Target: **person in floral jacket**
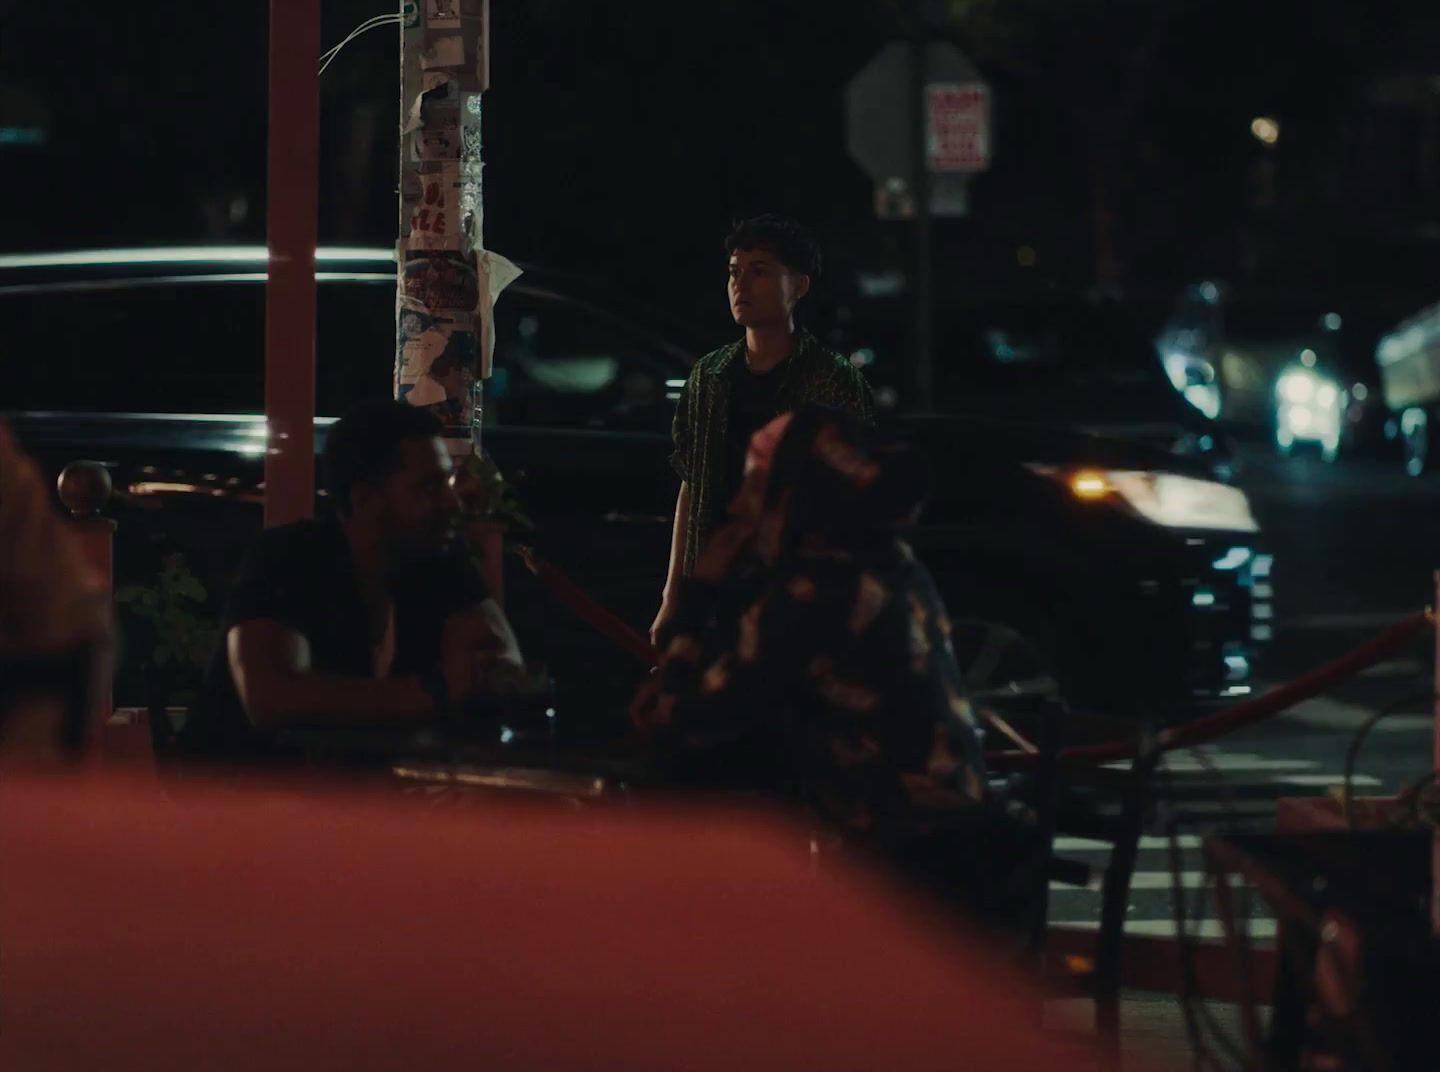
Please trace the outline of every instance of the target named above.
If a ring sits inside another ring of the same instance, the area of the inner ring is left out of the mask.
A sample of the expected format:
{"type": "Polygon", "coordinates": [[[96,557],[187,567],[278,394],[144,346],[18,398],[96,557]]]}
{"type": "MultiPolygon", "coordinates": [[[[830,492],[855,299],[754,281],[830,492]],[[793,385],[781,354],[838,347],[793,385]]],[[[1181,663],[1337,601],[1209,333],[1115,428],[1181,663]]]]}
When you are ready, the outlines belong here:
{"type": "Polygon", "coordinates": [[[1024,926],[1044,884],[1043,853],[1025,816],[989,792],[978,724],[951,646],[949,617],[928,571],[902,537],[922,512],[924,472],[912,449],[878,434],[852,415],[812,404],[778,418],[754,435],[746,458],[744,483],[730,507],[731,521],[717,530],[677,591],[673,616],[661,634],[662,664],[631,706],[632,722],[654,742],[671,775],[682,781],[759,788],[802,803],[845,842],[872,851],[993,920],[1024,926]],[[740,613],[717,612],[722,600],[737,601],[740,613]]]}

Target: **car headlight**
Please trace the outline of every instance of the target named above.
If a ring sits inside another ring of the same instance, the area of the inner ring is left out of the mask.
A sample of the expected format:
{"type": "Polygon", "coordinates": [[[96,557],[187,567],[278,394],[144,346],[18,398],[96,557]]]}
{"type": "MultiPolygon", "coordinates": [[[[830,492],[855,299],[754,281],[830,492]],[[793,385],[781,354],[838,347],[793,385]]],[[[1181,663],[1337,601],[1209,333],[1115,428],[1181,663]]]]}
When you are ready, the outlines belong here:
{"type": "Polygon", "coordinates": [[[1316,393],[1317,379],[1316,375],[1304,369],[1294,369],[1283,374],[1277,382],[1276,391],[1284,401],[1294,404],[1304,404],[1310,402],[1316,393]]]}
{"type": "Polygon", "coordinates": [[[1064,470],[1051,466],[1031,464],[1031,471],[1063,481],[1073,496],[1084,501],[1118,500],[1149,521],[1167,528],[1198,529],[1253,533],[1260,531],[1244,490],[1223,483],[1163,472],[1088,469],[1064,470]]]}
{"type": "Polygon", "coordinates": [[[1315,404],[1323,410],[1335,406],[1342,394],[1337,383],[1328,377],[1304,367],[1291,367],[1280,376],[1276,384],[1276,393],[1281,401],[1293,405],[1315,404]]]}

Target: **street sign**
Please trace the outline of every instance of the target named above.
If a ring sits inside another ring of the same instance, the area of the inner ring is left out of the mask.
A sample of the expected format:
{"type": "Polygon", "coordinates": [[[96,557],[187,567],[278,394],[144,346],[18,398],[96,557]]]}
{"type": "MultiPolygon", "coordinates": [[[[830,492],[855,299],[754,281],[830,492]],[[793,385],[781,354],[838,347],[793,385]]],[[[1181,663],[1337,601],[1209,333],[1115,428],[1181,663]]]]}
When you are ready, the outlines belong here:
{"type": "MultiPolygon", "coordinates": [[[[968,215],[968,188],[970,173],[942,172],[931,173],[929,185],[929,197],[930,215],[937,217],[958,218],[968,215]]],[[[915,193],[910,184],[900,177],[876,184],[874,204],[877,218],[884,220],[909,220],[915,218],[915,193]]]]}
{"type": "Polygon", "coordinates": [[[989,89],[985,84],[976,82],[965,84],[928,84],[926,88],[928,167],[933,172],[971,173],[987,169],[990,162],[989,123],[989,89]]]}
{"type": "MultiPolygon", "coordinates": [[[[914,137],[918,120],[914,86],[914,48],[906,42],[890,42],[848,84],[846,90],[846,140],[849,153],[880,187],[897,179],[907,188],[914,185],[914,137]]],[[[930,170],[939,174],[954,173],[966,174],[987,168],[990,160],[990,89],[977,69],[953,44],[934,41],[925,47],[926,129],[930,170]]]]}
{"type": "Polygon", "coordinates": [[[939,216],[964,216],[969,209],[967,184],[972,173],[985,169],[990,161],[989,90],[980,74],[958,49],[948,43],[915,41],[889,43],[846,86],[846,136],[849,152],[876,184],[875,211],[880,218],[912,220],[914,227],[914,391],[910,406],[924,413],[932,407],[934,350],[933,311],[932,218],[939,216]]]}

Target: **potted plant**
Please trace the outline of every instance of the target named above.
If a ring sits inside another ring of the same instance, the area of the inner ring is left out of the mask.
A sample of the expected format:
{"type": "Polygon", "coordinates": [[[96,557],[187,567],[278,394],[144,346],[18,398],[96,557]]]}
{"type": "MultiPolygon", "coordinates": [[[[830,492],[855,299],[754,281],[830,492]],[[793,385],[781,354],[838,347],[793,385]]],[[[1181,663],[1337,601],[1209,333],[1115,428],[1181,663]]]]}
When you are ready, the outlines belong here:
{"type": "Polygon", "coordinates": [[[152,740],[160,751],[172,740],[177,729],[169,717],[170,705],[187,706],[195,699],[216,638],[217,623],[207,607],[208,592],[178,553],[164,556],[154,584],[133,584],[118,589],[115,598],[124,631],[127,651],[135,656],[133,666],[143,679],[152,740]]]}
{"type": "Polygon", "coordinates": [[[454,487],[461,504],[462,530],[468,549],[481,571],[497,602],[503,602],[503,562],[504,536],[507,531],[533,532],[533,523],[523,510],[510,485],[492,459],[482,454],[472,454],[462,460],[455,469],[454,487]]]}

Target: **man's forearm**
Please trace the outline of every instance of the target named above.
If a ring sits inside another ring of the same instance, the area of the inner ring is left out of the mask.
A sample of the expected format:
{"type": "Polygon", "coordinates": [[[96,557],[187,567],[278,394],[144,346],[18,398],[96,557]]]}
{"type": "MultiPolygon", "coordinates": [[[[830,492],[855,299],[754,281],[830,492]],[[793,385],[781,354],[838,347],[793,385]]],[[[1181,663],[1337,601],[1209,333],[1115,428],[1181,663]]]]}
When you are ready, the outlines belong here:
{"type": "Polygon", "coordinates": [[[664,594],[667,599],[676,591],[677,583],[683,572],[690,508],[690,491],[688,482],[682,482],[677,496],[670,557],[664,590],[664,594]]]}

